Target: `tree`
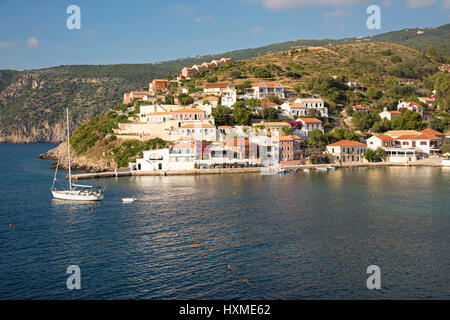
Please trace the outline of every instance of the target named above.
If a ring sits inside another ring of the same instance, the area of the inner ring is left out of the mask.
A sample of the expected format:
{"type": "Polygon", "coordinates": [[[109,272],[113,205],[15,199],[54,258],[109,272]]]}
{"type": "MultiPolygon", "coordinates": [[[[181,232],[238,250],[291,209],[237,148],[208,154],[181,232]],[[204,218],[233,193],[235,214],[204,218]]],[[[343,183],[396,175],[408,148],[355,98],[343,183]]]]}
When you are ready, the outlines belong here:
{"type": "Polygon", "coordinates": [[[253,72],[252,72],[255,78],[271,78],[272,76],[270,72],[267,68],[263,67],[257,67],[253,69],[253,72]]]}
{"type": "Polygon", "coordinates": [[[326,135],[322,133],[322,131],[318,129],[312,129],[308,134],[307,140],[306,141],[309,146],[316,148],[320,148],[321,150],[325,150],[328,143],[328,140],[326,135]]]}
{"type": "Polygon", "coordinates": [[[253,98],[249,98],[251,99],[246,100],[246,105],[253,111],[258,107],[261,105],[261,101],[259,99],[253,98]]]}
{"type": "Polygon", "coordinates": [[[165,98],[165,104],[170,105],[176,104],[175,103],[174,96],[172,95],[166,95],[165,98]]]}
{"type": "Polygon", "coordinates": [[[383,162],[386,158],[386,151],[380,147],[378,147],[375,152],[375,158],[378,160],[383,160],[383,162]]]}
{"type": "Polygon", "coordinates": [[[279,105],[283,104],[282,103],[281,99],[276,95],[274,94],[270,94],[266,97],[270,102],[275,103],[279,105]]]}
{"type": "Polygon", "coordinates": [[[402,115],[403,116],[393,118],[391,122],[391,130],[418,130],[418,131],[422,130],[427,127],[426,123],[422,121],[422,116],[418,113],[410,110],[406,110],[402,115]]]}
{"type": "Polygon", "coordinates": [[[283,126],[281,127],[282,135],[287,136],[292,134],[292,127],[287,125],[285,126],[283,126]]]}
{"type": "Polygon", "coordinates": [[[333,142],[343,140],[350,140],[359,141],[359,135],[355,132],[352,130],[341,128],[334,128],[332,131],[327,134],[329,142],[333,142]]]}
{"type": "Polygon", "coordinates": [[[378,133],[382,133],[390,130],[391,126],[391,122],[388,120],[384,121],[376,121],[373,125],[370,130],[373,132],[378,133]]]}
{"type": "Polygon", "coordinates": [[[235,69],[231,71],[230,74],[231,77],[237,79],[235,78],[240,78],[242,77],[242,73],[240,69],[235,69]]]}
{"type": "Polygon", "coordinates": [[[242,94],[244,93],[246,89],[248,89],[252,87],[252,82],[250,80],[246,80],[241,84],[239,84],[235,86],[237,91],[237,93],[242,94]]]}
{"type": "Polygon", "coordinates": [[[277,121],[278,119],[279,111],[273,107],[265,106],[260,110],[259,114],[264,120],[271,121],[277,121]]]}
{"type": "Polygon", "coordinates": [[[428,55],[434,58],[437,56],[437,51],[435,47],[431,45],[427,48],[427,55],[428,55]]]}
{"type": "Polygon", "coordinates": [[[189,95],[185,93],[182,93],[178,95],[178,99],[181,105],[185,106],[188,105],[193,102],[193,100],[189,95]]]}
{"type": "Polygon", "coordinates": [[[217,76],[211,76],[206,79],[207,81],[207,83],[214,83],[218,81],[218,80],[217,76]]]}
{"type": "Polygon", "coordinates": [[[218,106],[212,110],[212,116],[214,117],[216,126],[217,125],[226,125],[230,124],[230,116],[231,110],[228,108],[220,105],[218,106]]]}
{"type": "Polygon", "coordinates": [[[374,151],[370,149],[369,149],[365,151],[364,154],[365,159],[369,161],[369,162],[373,162],[373,159],[374,161],[376,155],[375,151],[374,151]]]}
{"type": "Polygon", "coordinates": [[[440,150],[443,154],[448,153],[450,153],[450,142],[446,142],[441,146],[440,150]]]}
{"type": "Polygon", "coordinates": [[[369,129],[373,126],[375,122],[380,121],[381,121],[381,119],[379,115],[376,111],[372,110],[368,113],[362,111],[354,112],[352,119],[352,123],[357,129],[365,131],[369,129]]]}
{"type": "Polygon", "coordinates": [[[233,113],[234,123],[238,125],[249,125],[251,121],[252,117],[252,113],[251,112],[247,107],[240,105],[236,106],[236,102],[234,106],[233,104],[233,113]]]}
{"type": "Polygon", "coordinates": [[[444,132],[447,130],[448,126],[448,120],[441,116],[439,116],[435,114],[432,119],[430,125],[432,129],[440,132],[444,132]]]}
{"type": "Polygon", "coordinates": [[[320,118],[321,116],[321,112],[316,109],[309,109],[307,114],[306,117],[309,118],[320,118]]]}
{"type": "Polygon", "coordinates": [[[371,86],[367,89],[366,94],[366,96],[372,99],[374,99],[378,100],[382,95],[382,91],[379,89],[373,86],[371,86]]]}

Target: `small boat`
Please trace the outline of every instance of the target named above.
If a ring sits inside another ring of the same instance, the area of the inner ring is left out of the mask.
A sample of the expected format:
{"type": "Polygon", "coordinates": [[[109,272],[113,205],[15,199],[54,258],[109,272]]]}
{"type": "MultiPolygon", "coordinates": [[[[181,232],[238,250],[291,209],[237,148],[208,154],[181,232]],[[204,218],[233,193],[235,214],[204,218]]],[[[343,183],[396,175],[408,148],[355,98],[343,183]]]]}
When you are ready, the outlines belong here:
{"type": "Polygon", "coordinates": [[[317,167],[316,170],[319,171],[327,171],[327,168],[323,167],[317,167]]]}
{"type": "Polygon", "coordinates": [[[127,203],[132,203],[136,201],[138,199],[132,198],[122,198],[122,202],[127,203]]]}
{"type": "Polygon", "coordinates": [[[305,173],[309,173],[310,171],[310,169],[306,168],[303,170],[305,173]]]}
{"type": "Polygon", "coordinates": [[[284,169],[280,171],[277,172],[281,174],[285,174],[289,173],[289,170],[288,169],[284,169]]]}
{"type": "Polygon", "coordinates": [[[330,167],[332,166],[328,167],[327,166],[327,170],[334,171],[337,169],[334,167],[330,167]]]}
{"type": "Polygon", "coordinates": [[[53,198],[61,200],[86,201],[99,201],[103,200],[104,196],[104,189],[99,188],[96,192],[92,186],[86,185],[82,185],[74,184],[72,180],[71,168],[70,145],[69,112],[66,108],[67,118],[67,134],[68,156],[68,168],[69,188],[64,190],[59,190],[55,189],[55,185],[57,174],[58,167],[59,163],[59,158],[56,166],[54,178],[52,186],[50,190],[53,196],[53,198]]]}

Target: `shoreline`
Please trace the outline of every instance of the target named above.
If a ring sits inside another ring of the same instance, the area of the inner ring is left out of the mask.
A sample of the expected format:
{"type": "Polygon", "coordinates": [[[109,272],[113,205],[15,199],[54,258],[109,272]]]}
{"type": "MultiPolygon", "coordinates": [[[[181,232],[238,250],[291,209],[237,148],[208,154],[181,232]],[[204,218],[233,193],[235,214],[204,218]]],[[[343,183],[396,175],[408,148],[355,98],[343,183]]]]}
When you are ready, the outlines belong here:
{"type": "MultiPolygon", "coordinates": [[[[83,173],[71,175],[74,180],[82,180],[108,178],[127,177],[152,176],[185,176],[208,175],[231,174],[238,174],[261,173],[261,169],[270,170],[266,167],[251,167],[247,168],[231,168],[209,169],[200,169],[180,171],[145,172],[131,171],[132,170],[113,172],[105,172],[83,173]]],[[[319,168],[327,168],[332,167],[336,169],[347,168],[359,168],[382,167],[425,167],[446,168],[442,165],[430,164],[417,163],[419,164],[410,163],[406,164],[396,163],[389,163],[379,162],[381,163],[345,164],[340,165],[332,164],[304,165],[294,165],[290,166],[288,165],[280,166],[279,170],[288,169],[302,169],[316,170],[319,168]]],[[[278,170],[274,170],[272,174],[277,174],[278,170]]]]}

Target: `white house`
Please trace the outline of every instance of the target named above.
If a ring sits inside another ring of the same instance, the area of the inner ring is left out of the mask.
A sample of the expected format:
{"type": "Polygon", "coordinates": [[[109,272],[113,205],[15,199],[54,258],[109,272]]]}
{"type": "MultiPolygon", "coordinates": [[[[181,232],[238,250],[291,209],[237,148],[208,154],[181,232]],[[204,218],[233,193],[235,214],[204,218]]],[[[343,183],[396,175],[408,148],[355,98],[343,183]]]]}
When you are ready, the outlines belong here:
{"type": "Polygon", "coordinates": [[[388,111],[387,108],[384,108],[383,112],[379,113],[380,117],[384,122],[384,120],[388,120],[390,121],[394,118],[400,116],[401,116],[401,112],[397,111],[388,111]]]}
{"type": "Polygon", "coordinates": [[[236,103],[237,99],[236,91],[235,89],[231,87],[227,87],[227,88],[221,90],[221,105],[223,106],[230,107],[236,103]]]}
{"type": "Polygon", "coordinates": [[[296,122],[302,123],[301,124],[301,128],[296,130],[295,127],[293,133],[299,136],[303,139],[307,139],[309,132],[310,132],[314,129],[318,129],[323,132],[324,132],[324,130],[322,126],[322,122],[318,119],[314,118],[298,118],[296,122]]]}
{"type": "Polygon", "coordinates": [[[221,82],[219,83],[209,83],[205,84],[204,89],[204,93],[206,94],[221,95],[222,89],[228,88],[232,88],[233,87],[232,83],[226,82],[221,82]]]}
{"type": "Polygon", "coordinates": [[[415,102],[407,101],[401,101],[397,106],[397,110],[404,109],[410,110],[416,112],[418,112],[423,118],[423,107],[419,104],[415,102]]]}
{"type": "Polygon", "coordinates": [[[203,98],[200,102],[200,103],[202,106],[206,106],[208,105],[215,108],[216,107],[217,107],[219,102],[219,98],[216,96],[210,96],[203,98]]]}
{"type": "Polygon", "coordinates": [[[328,117],[328,108],[325,107],[323,100],[319,99],[308,99],[310,100],[314,100],[317,102],[313,102],[306,100],[305,104],[301,101],[305,101],[305,99],[298,99],[293,103],[287,102],[282,104],[280,107],[285,113],[291,116],[299,116],[299,117],[308,115],[309,110],[315,109],[319,112],[321,117],[328,117]]]}
{"type": "Polygon", "coordinates": [[[432,153],[438,152],[441,139],[435,136],[421,133],[418,134],[408,135],[409,134],[400,136],[395,139],[396,147],[404,149],[414,149],[419,150],[429,155],[432,153]]]}
{"type": "Polygon", "coordinates": [[[173,113],[169,112],[169,109],[161,105],[155,104],[154,105],[150,105],[140,106],[140,123],[160,123],[165,122],[171,119],[172,118],[172,114],[173,113]]]}
{"type": "Polygon", "coordinates": [[[160,172],[182,170],[193,170],[195,167],[195,144],[190,141],[180,141],[175,143],[173,147],[169,148],[155,150],[143,151],[143,158],[138,158],[133,166],[136,171],[153,172],[162,171],[160,172]]]}
{"type": "Polygon", "coordinates": [[[166,149],[152,150],[143,152],[143,157],[136,160],[135,170],[139,171],[151,172],[158,171],[168,171],[169,169],[168,164],[169,166],[169,148],[164,148],[166,149]]]}
{"type": "Polygon", "coordinates": [[[311,109],[315,109],[319,111],[321,115],[321,117],[328,117],[328,109],[329,108],[325,107],[324,100],[317,98],[299,98],[295,100],[295,103],[299,103],[305,106],[306,108],[306,115],[309,110],[311,109]]]}
{"type": "Polygon", "coordinates": [[[395,139],[387,135],[374,135],[368,139],[367,140],[367,147],[372,150],[375,150],[380,147],[384,149],[389,148],[393,148],[395,145],[395,139]]]}
{"type": "Polygon", "coordinates": [[[285,99],[285,90],[281,83],[256,83],[258,84],[253,84],[252,88],[247,90],[251,93],[254,98],[261,99],[266,98],[267,96],[272,94],[277,96],[281,99],[285,99]]]}
{"type": "Polygon", "coordinates": [[[194,139],[197,141],[216,141],[216,129],[213,125],[206,123],[200,124],[186,124],[180,127],[178,130],[181,139],[194,139]]]}

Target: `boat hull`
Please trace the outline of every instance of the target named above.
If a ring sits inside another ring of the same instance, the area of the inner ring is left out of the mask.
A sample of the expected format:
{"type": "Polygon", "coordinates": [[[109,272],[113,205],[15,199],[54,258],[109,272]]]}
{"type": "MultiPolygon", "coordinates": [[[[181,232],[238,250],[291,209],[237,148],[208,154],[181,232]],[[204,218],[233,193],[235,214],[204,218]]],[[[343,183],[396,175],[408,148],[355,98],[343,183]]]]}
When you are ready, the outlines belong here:
{"type": "Polygon", "coordinates": [[[74,190],[70,191],[61,191],[51,190],[52,194],[55,199],[63,200],[82,201],[99,201],[103,200],[104,196],[103,194],[95,193],[90,194],[79,191],[74,190]]]}

